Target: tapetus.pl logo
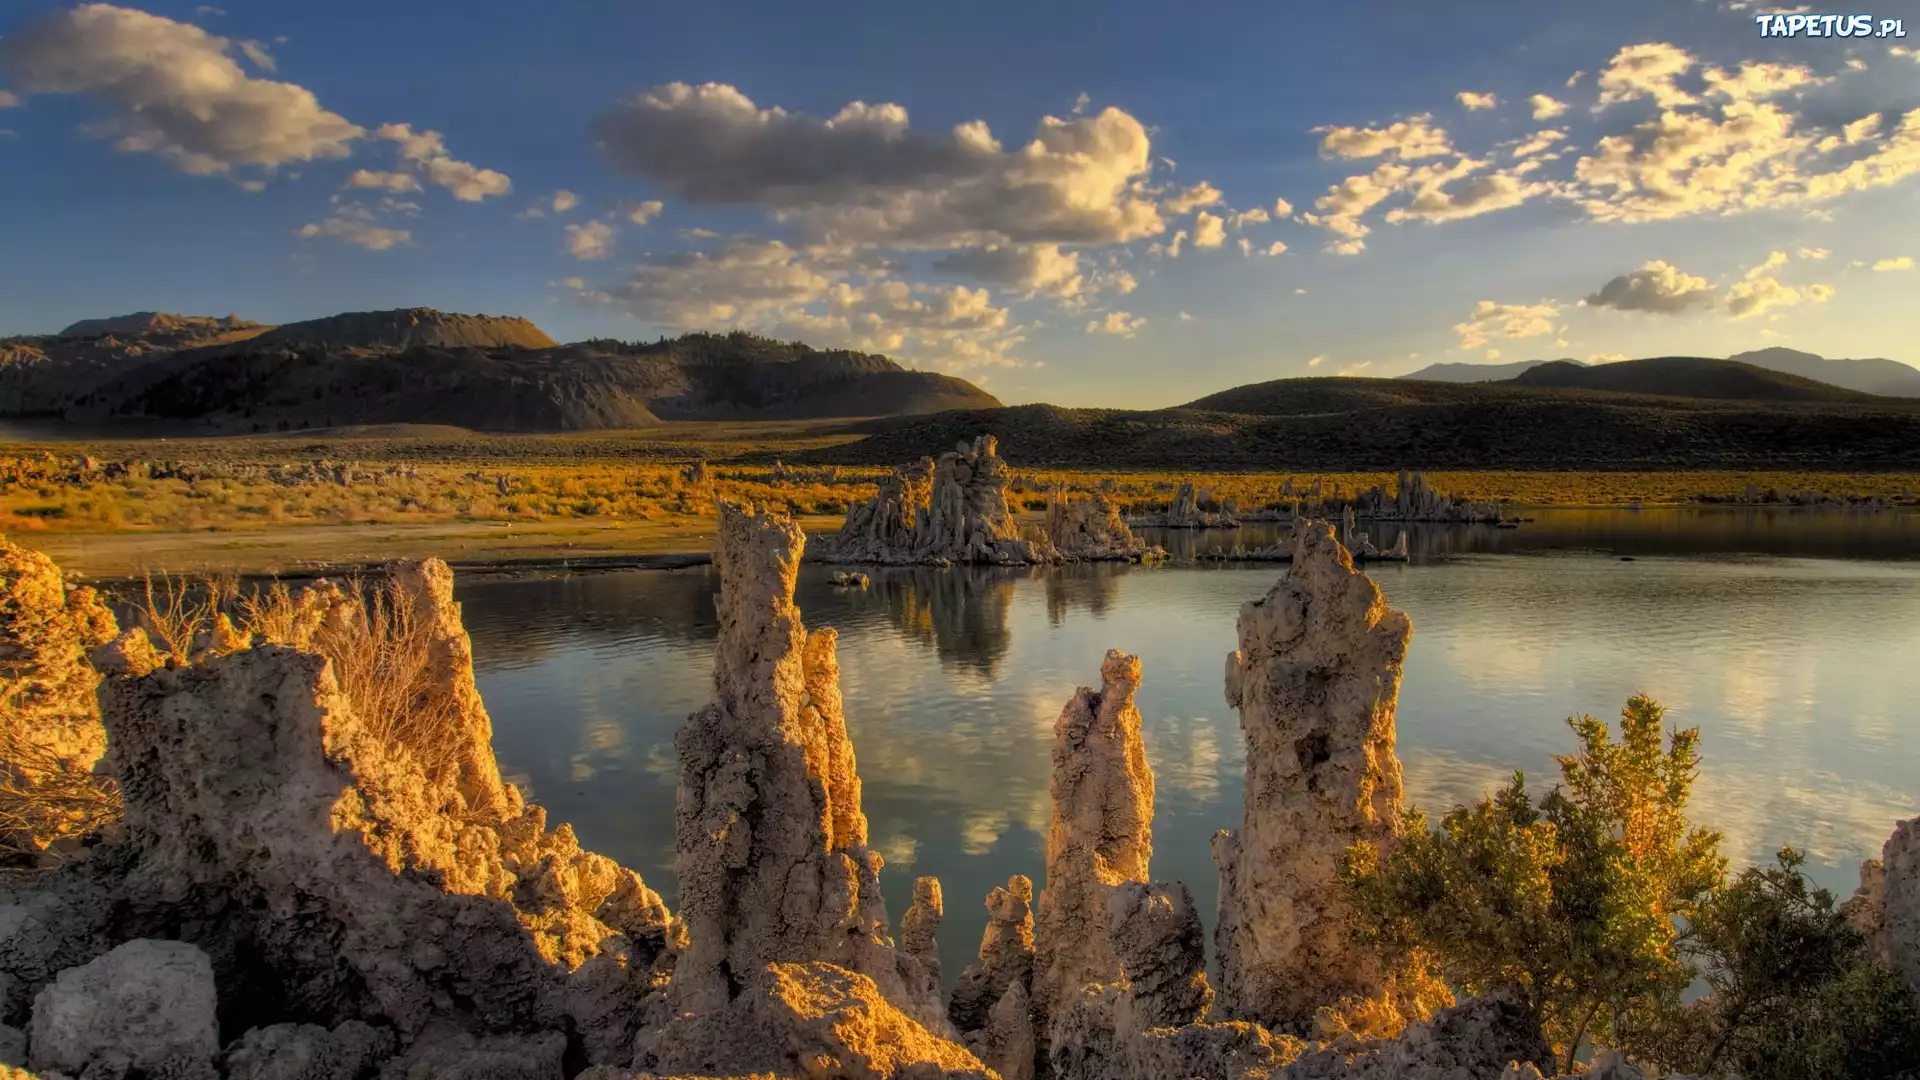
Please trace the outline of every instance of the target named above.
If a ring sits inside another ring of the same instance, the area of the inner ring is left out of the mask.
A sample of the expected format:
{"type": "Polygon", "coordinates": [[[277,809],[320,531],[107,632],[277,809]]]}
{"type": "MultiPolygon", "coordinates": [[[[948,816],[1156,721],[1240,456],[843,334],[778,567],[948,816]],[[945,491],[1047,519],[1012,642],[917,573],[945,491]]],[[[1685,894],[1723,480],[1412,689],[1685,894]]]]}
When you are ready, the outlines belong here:
{"type": "Polygon", "coordinates": [[[1878,18],[1869,14],[1797,14],[1773,13],[1754,16],[1761,38],[1828,37],[1893,39],[1907,37],[1902,18],[1878,18]]]}

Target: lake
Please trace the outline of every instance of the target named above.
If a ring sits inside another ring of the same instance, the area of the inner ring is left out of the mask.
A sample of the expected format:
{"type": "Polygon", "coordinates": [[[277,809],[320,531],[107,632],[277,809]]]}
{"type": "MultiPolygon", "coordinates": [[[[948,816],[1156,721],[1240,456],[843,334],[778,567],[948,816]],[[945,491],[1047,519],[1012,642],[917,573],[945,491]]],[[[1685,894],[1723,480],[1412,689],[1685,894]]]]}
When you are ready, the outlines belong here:
{"type": "MultiPolygon", "coordinates": [[[[1645,691],[1667,706],[1671,723],[1701,728],[1704,762],[1691,817],[1724,832],[1723,849],[1738,862],[1766,859],[1783,843],[1806,850],[1814,877],[1844,894],[1899,818],[1919,815],[1920,730],[1920,514],[1702,508],[1635,511],[1541,511],[1521,530],[1459,525],[1409,528],[1413,563],[1371,568],[1388,599],[1415,623],[1397,717],[1407,799],[1435,816],[1524,770],[1542,792],[1555,775],[1552,757],[1573,747],[1564,718],[1581,712],[1614,719],[1629,695],[1645,691]]],[[[832,588],[826,566],[805,565],[796,598],[809,625],[838,628],[844,697],[874,843],[888,861],[882,878],[896,925],[916,874],[941,878],[948,912],[939,940],[948,981],[972,958],[985,922],[984,893],[1016,872],[1041,880],[1053,723],[1076,686],[1098,683],[1099,660],[1109,647],[1140,654],[1145,674],[1137,698],[1157,787],[1154,877],[1186,881],[1210,923],[1218,885],[1207,840],[1240,820],[1244,751],[1237,716],[1223,701],[1224,656],[1235,647],[1238,605],[1266,593],[1285,567],[1242,564],[1147,567],[1099,564],[1035,570],[876,569],[870,592],[832,588]]],[[[716,578],[707,568],[513,578],[468,576],[458,583],[502,767],[591,847],[633,867],[673,902],[674,728],[710,698],[716,578]]],[[[1151,536],[1176,552],[1273,542],[1273,526],[1151,536]]]]}

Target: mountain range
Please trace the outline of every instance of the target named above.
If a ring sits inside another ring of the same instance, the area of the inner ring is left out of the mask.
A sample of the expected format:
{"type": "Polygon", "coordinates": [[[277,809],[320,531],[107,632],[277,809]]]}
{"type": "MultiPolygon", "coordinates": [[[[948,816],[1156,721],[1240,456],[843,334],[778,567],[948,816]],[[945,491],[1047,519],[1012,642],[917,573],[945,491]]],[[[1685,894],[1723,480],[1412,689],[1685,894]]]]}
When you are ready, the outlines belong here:
{"type": "MultiPolygon", "coordinates": [[[[1890,359],[1829,359],[1816,354],[1780,347],[1775,347],[1732,355],[1728,360],[1860,392],[1887,396],[1920,397],[1920,369],[1890,359]]],[[[1565,365],[1598,369],[1616,367],[1617,363],[1589,365],[1574,359],[1533,360],[1504,363],[1436,363],[1398,378],[1408,380],[1462,383],[1496,382],[1515,379],[1543,365],[1565,365]]]]}
{"type": "Polygon", "coordinates": [[[956,408],[998,407],[999,401],[964,379],[905,368],[886,356],[773,341],[748,334],[692,334],[647,344],[601,340],[559,345],[525,318],[444,313],[422,308],[345,314],[273,327],[238,320],[151,313],[75,323],[57,335],[0,340],[0,416],[55,419],[96,429],[137,422],[141,429],[247,432],[390,423],[446,424],[486,431],[556,431],[640,427],[666,420],[773,420],[921,414],[956,408]]]}

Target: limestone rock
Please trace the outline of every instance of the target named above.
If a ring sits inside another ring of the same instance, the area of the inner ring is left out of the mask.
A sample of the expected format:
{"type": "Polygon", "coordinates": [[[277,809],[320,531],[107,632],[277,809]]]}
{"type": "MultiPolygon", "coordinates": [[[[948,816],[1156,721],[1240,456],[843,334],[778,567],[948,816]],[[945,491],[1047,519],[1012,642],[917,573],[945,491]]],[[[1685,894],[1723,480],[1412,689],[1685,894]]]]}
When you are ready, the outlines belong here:
{"type": "Polygon", "coordinates": [[[1920,817],[1898,823],[1883,848],[1880,952],[1895,971],[1901,975],[1910,987],[1920,988],[1920,817]]]}
{"type": "Polygon", "coordinates": [[[352,1019],[331,1030],[313,1024],[279,1024],[251,1030],[227,1048],[224,1055],[226,1080],[360,1080],[392,1055],[394,1038],[392,1032],[352,1019]]]}
{"type": "Polygon", "coordinates": [[[984,901],[990,917],[978,951],[978,963],[967,967],[958,978],[948,1013],[955,1028],[962,1033],[979,1031],[987,1025],[988,1014],[1016,983],[1020,986],[1022,999],[1028,997],[1035,956],[1035,933],[1031,902],[1033,897],[1032,882],[1021,874],[1010,877],[1006,886],[993,888],[984,901]]]}
{"type": "Polygon", "coordinates": [[[1193,483],[1182,481],[1173,499],[1165,510],[1147,514],[1139,519],[1139,524],[1152,527],[1188,529],[1223,528],[1237,527],[1240,523],[1235,511],[1230,504],[1215,504],[1209,492],[1196,492],[1193,483]]]}
{"type": "Polygon", "coordinates": [[[1206,963],[1203,927],[1187,887],[1180,883],[1149,884],[1135,880],[1118,885],[1109,901],[1108,933],[1128,985],[1116,1011],[1116,1029],[1125,1036],[1163,1027],[1178,1027],[1197,1023],[1205,1016],[1214,996],[1205,974],[1206,963]]]}
{"type": "Polygon", "coordinates": [[[935,1036],[889,1002],[870,979],[832,964],[773,963],[751,974],[739,995],[718,1012],[682,1017],[666,1027],[641,1069],[655,1074],[730,1077],[753,1074],[870,1080],[987,1080],[991,1075],[975,1056],[962,1047],[935,1036]]]}
{"type": "Polygon", "coordinates": [[[1455,499],[1434,489],[1423,472],[1402,470],[1397,476],[1395,493],[1388,495],[1383,485],[1361,493],[1356,500],[1358,515],[1363,518],[1410,522],[1460,522],[1497,523],[1503,518],[1498,504],[1455,499]]]}
{"type": "Polygon", "coordinates": [[[1127,1044],[1127,1080],[1159,1080],[1170,1077],[1194,1080],[1268,1080],[1277,1068],[1297,1058],[1304,1046],[1298,1038],[1272,1034],[1260,1026],[1246,1022],[1200,1023],[1151,1029],[1135,1035],[1127,1044]]]}
{"type": "Polygon", "coordinates": [[[993,436],[980,436],[933,461],[897,470],[881,479],[876,497],[852,508],[833,544],[830,558],[837,562],[905,564],[969,563],[1019,565],[1057,561],[1052,545],[1023,538],[1006,499],[1007,475],[993,436]]]}
{"type": "Polygon", "coordinates": [[[458,1030],[438,1029],[427,1032],[403,1055],[387,1062],[379,1071],[379,1080],[565,1080],[566,1035],[554,1030],[532,1035],[476,1035],[458,1030]]]}
{"type": "Polygon", "coordinates": [[[1878,859],[1865,861],[1860,865],[1859,876],[1860,884],[1852,895],[1839,908],[1852,927],[1866,937],[1870,948],[1884,960],[1885,899],[1886,877],[1884,864],[1878,859]]]}
{"type": "Polygon", "coordinates": [[[63,971],[33,1002],[30,1063],[36,1071],[55,1070],[77,1075],[94,1062],[120,1060],[144,1070],[169,1069],[173,1075],[213,1075],[213,1062],[220,1048],[215,1010],[216,998],[212,965],[202,950],[182,942],[138,940],[123,944],[90,963],[63,971]]]}
{"type": "Polygon", "coordinates": [[[1349,909],[1336,877],[1345,849],[1358,839],[1386,845],[1400,828],[1401,772],[1394,750],[1394,709],[1412,623],[1388,605],[1373,582],[1357,569],[1325,523],[1314,522],[1298,530],[1293,563],[1266,597],[1241,606],[1238,649],[1226,660],[1226,698],[1239,714],[1247,745],[1243,826],[1215,835],[1213,856],[1221,874],[1219,920],[1215,935],[1220,974],[1220,1005],[1228,1017],[1256,1020],[1278,1031],[1305,1030],[1317,1007],[1349,995],[1372,996],[1382,979],[1376,959],[1352,943],[1349,909]]]}
{"type": "Polygon", "coordinates": [[[1081,985],[1055,1000],[1049,1017],[1045,1050],[1050,1080],[1114,1080],[1125,1072],[1126,1057],[1125,1039],[1117,1031],[1117,1014],[1124,989],[1115,983],[1081,985]]]}
{"type": "Polygon", "coordinates": [[[1154,785],[1141,734],[1141,716],[1133,700],[1140,681],[1139,657],[1109,651],[1102,662],[1102,689],[1079,688],[1056,722],[1050,783],[1053,808],[1046,848],[1048,878],[1038,904],[1033,998],[1043,1018],[1081,987],[1119,981],[1122,971],[1107,933],[1109,897],[1121,882],[1147,880],[1151,849],[1154,785]]]}
{"type": "MultiPolygon", "coordinates": [[[[431,634],[427,695],[452,703],[425,746],[410,745],[389,719],[356,716],[325,658],[274,644],[106,682],[100,695],[112,743],[107,760],[124,790],[130,867],[120,915],[130,926],[203,944],[220,974],[222,1020],[233,1030],[294,1019],[331,1024],[364,1015],[383,1015],[405,1034],[448,1016],[496,1030],[570,1022],[592,1061],[622,1059],[675,932],[664,905],[632,872],[579,847],[569,828],[547,830],[544,812],[501,783],[488,744],[486,715],[471,687],[470,658],[441,566],[396,574],[431,634]]],[[[321,592],[301,605],[319,621],[346,617],[357,599],[321,592]]]]}
{"type": "Polygon", "coordinates": [[[865,573],[854,571],[835,571],[832,575],[831,580],[832,584],[838,587],[853,589],[865,590],[869,588],[871,583],[869,576],[865,573]]]}
{"type": "Polygon", "coordinates": [[[900,948],[907,955],[918,961],[929,985],[929,991],[935,1000],[939,1000],[941,975],[937,936],[944,914],[943,896],[939,880],[933,877],[924,876],[914,879],[912,904],[902,919],[900,948]]]}
{"type": "Polygon", "coordinates": [[[1073,560],[1118,561],[1138,560],[1148,555],[1149,546],[1135,535],[1121,517],[1117,508],[1106,495],[1097,493],[1086,499],[1068,499],[1062,491],[1056,489],[1049,492],[1047,527],[1047,538],[1062,557],[1073,560]]]}
{"type": "Polygon", "coordinates": [[[0,1066],[24,1067],[27,1061],[27,1036],[25,1031],[15,1027],[0,1025],[0,1066]]]}
{"type": "Polygon", "coordinates": [[[969,1048],[1001,1076],[1002,1080],[1034,1080],[1039,1050],[1034,1023],[1033,1004],[1025,981],[1013,981],[989,1010],[983,1027],[968,1034],[966,1041],[969,1048]]]}
{"type": "Polygon", "coordinates": [[[1552,1054],[1536,1019],[1525,1007],[1499,996],[1471,1000],[1435,1013],[1430,1023],[1412,1023],[1399,1038],[1330,1045],[1309,1050],[1273,1075],[1274,1080],[1477,1080],[1499,1077],[1515,1063],[1552,1067],[1552,1054]]]}
{"type": "Polygon", "coordinates": [[[676,822],[677,871],[688,944],[676,961],[673,987],[681,1010],[717,1014],[745,981],[769,964],[826,960],[873,979],[885,996],[924,1024],[944,1030],[944,1012],[917,959],[893,948],[878,879],[882,858],[870,849],[853,751],[841,709],[834,631],[808,632],[791,600],[805,537],[788,517],[722,503],[715,563],[720,579],[714,703],[689,717],[674,737],[682,761],[676,822]]]}
{"type": "MultiPolygon", "coordinates": [[[[67,588],[57,565],[47,557],[0,539],[0,769],[12,785],[25,790],[52,792],[92,786],[90,773],[107,746],[94,694],[101,677],[88,660],[88,651],[119,633],[112,615],[90,587],[67,588]]],[[[58,839],[84,832],[95,825],[95,813],[53,799],[27,799],[16,811],[26,822],[0,839],[0,849],[29,857],[58,839]]]]}

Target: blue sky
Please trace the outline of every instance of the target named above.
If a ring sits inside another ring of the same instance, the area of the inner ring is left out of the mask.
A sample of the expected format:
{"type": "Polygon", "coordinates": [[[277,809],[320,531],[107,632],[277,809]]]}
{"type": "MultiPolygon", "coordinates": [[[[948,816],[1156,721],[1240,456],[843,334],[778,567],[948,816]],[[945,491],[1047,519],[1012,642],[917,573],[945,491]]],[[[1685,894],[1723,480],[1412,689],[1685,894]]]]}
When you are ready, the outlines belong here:
{"type": "Polygon", "coordinates": [[[1761,39],[1744,0],[1454,5],[1044,5],[468,3],[267,3],[84,5],[15,0],[0,18],[0,246],[0,334],[50,332],[75,319],[151,309],[288,321],[346,310],[411,306],[529,316],[560,340],[741,326],[818,343],[871,349],[978,380],[1008,401],[1156,407],[1248,381],[1302,374],[1396,375],[1433,362],[1728,353],[1770,345],[1919,362],[1920,4],[1906,40],[1761,39]]]}

